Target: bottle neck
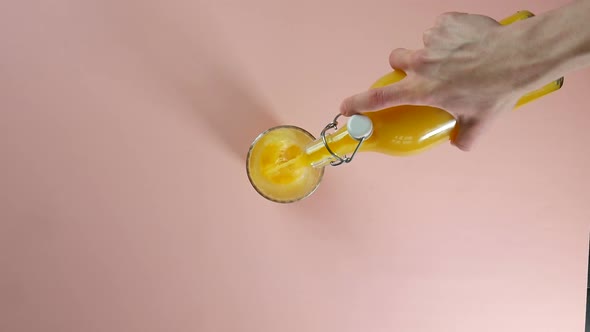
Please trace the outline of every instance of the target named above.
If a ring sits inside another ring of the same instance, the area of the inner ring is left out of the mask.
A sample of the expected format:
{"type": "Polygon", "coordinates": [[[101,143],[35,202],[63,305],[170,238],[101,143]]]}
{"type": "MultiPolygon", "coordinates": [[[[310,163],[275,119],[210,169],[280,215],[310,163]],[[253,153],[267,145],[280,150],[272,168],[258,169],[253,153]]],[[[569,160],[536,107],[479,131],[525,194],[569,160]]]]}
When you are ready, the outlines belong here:
{"type": "MultiPolygon", "coordinates": [[[[326,142],[332,151],[342,158],[346,155],[352,154],[359,142],[350,136],[346,127],[343,127],[333,133],[325,135],[326,142]]],[[[323,139],[320,136],[319,138],[308,144],[305,149],[305,153],[307,157],[307,163],[316,168],[324,167],[337,160],[327,149],[323,139]]]]}

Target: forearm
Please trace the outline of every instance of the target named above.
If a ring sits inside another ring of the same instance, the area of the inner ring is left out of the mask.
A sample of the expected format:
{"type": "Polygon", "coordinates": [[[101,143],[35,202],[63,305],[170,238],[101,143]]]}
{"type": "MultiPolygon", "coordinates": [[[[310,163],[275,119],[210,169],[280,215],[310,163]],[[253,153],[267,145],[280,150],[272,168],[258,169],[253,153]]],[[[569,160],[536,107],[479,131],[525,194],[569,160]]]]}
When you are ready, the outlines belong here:
{"type": "Polygon", "coordinates": [[[517,47],[522,68],[529,73],[528,78],[532,86],[527,88],[536,87],[563,76],[569,72],[590,66],[590,0],[578,0],[562,7],[535,17],[523,21],[511,28],[507,28],[505,32],[516,34],[519,43],[517,47]]]}

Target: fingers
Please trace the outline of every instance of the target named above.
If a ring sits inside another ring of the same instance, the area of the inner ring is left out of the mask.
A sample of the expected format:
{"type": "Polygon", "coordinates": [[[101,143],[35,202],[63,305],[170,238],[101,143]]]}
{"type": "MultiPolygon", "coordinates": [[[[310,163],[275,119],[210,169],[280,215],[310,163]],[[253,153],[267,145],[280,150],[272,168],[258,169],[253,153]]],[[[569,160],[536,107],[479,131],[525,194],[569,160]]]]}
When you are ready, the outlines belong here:
{"type": "Polygon", "coordinates": [[[369,111],[375,111],[390,107],[402,105],[408,102],[408,96],[409,90],[403,81],[395,84],[379,88],[371,89],[365,92],[349,97],[342,102],[340,109],[341,114],[348,116],[369,111]]]}
{"type": "Polygon", "coordinates": [[[435,21],[435,26],[438,26],[447,24],[456,20],[464,17],[469,16],[469,14],[462,12],[447,12],[438,16],[435,21]]]}
{"type": "Polygon", "coordinates": [[[400,69],[406,71],[412,66],[412,61],[414,52],[410,50],[403,48],[399,48],[392,51],[389,57],[389,61],[392,68],[396,69],[400,69]]]}
{"type": "Polygon", "coordinates": [[[435,34],[435,29],[433,28],[432,28],[425,30],[423,33],[423,43],[426,47],[430,46],[433,39],[433,35],[435,34]]]}
{"type": "Polygon", "coordinates": [[[458,123],[458,131],[456,136],[451,143],[461,150],[466,151],[471,151],[475,146],[480,137],[488,130],[490,126],[490,122],[483,119],[471,119],[459,118],[458,123]]]}

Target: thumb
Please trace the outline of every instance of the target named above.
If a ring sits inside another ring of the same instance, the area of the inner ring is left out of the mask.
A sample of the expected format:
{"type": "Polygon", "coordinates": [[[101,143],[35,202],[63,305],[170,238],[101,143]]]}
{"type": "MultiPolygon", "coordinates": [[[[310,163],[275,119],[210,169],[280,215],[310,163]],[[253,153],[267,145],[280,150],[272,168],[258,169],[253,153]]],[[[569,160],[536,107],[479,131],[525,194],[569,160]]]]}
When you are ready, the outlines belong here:
{"type": "Polygon", "coordinates": [[[408,95],[409,91],[407,83],[404,81],[384,87],[374,88],[362,93],[354,95],[345,99],[342,103],[340,109],[340,113],[347,116],[369,111],[375,111],[390,107],[402,105],[408,103],[408,95]]]}
{"type": "Polygon", "coordinates": [[[472,151],[481,136],[489,129],[491,121],[487,120],[473,118],[471,119],[459,118],[458,123],[458,130],[456,136],[452,140],[452,144],[461,150],[466,151],[472,151]]]}

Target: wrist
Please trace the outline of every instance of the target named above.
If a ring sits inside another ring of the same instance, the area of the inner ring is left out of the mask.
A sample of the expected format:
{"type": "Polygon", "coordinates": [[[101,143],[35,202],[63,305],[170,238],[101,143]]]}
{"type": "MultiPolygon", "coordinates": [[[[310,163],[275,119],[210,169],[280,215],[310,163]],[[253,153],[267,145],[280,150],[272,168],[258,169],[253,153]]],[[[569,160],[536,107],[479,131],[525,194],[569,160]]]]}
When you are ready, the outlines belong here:
{"type": "Polygon", "coordinates": [[[507,70],[507,83],[514,92],[522,94],[530,90],[536,89],[554,78],[550,78],[563,57],[563,50],[558,47],[559,40],[557,35],[548,33],[543,30],[548,30],[547,23],[548,17],[536,16],[507,26],[498,28],[494,37],[497,41],[496,48],[505,50],[502,58],[497,60],[504,62],[507,70]]]}
{"type": "Polygon", "coordinates": [[[532,89],[537,88],[551,81],[563,76],[570,71],[578,69],[584,66],[590,65],[590,7],[590,0],[579,0],[554,10],[517,23],[502,29],[503,38],[514,41],[513,46],[515,50],[514,58],[509,61],[513,61],[517,85],[526,89],[532,89]]]}

